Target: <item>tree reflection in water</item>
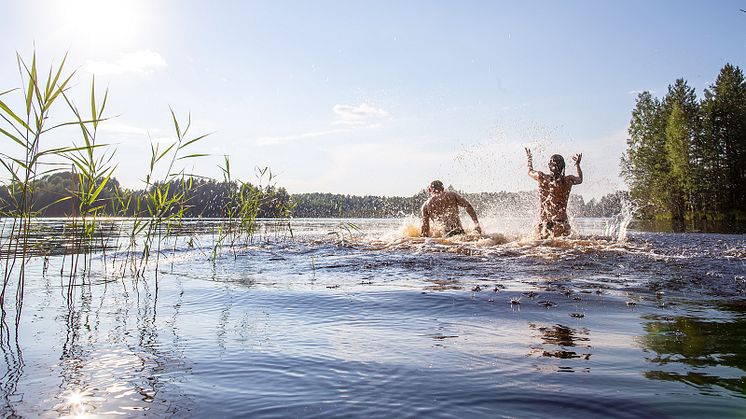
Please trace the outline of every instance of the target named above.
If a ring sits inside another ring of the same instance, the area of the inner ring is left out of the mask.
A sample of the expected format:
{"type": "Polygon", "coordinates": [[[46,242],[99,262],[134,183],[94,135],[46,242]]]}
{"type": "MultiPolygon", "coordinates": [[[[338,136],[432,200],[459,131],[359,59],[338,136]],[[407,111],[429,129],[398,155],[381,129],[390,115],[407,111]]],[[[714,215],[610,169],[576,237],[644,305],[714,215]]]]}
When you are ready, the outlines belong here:
{"type": "Polygon", "coordinates": [[[746,319],[740,314],[731,319],[718,319],[706,320],[699,318],[683,316],[672,317],[653,315],[643,317],[646,321],[643,325],[646,334],[637,339],[645,352],[652,354],[645,359],[661,368],[645,372],[645,377],[652,380],[676,381],[685,383],[706,391],[719,387],[741,394],[746,394],[746,319]]]}
{"type": "Polygon", "coordinates": [[[23,374],[25,364],[23,358],[23,354],[18,339],[18,322],[14,328],[10,328],[7,322],[6,312],[4,308],[0,308],[0,350],[2,353],[6,370],[0,378],[0,397],[2,397],[2,405],[0,409],[7,417],[16,417],[15,404],[13,398],[17,397],[17,390],[18,384],[23,374]]]}
{"type": "MultiPolygon", "coordinates": [[[[166,406],[154,405],[163,386],[162,377],[169,366],[180,365],[179,356],[174,354],[179,345],[175,321],[178,310],[174,313],[174,317],[166,320],[166,325],[160,324],[157,314],[157,295],[145,280],[132,283],[136,301],[130,300],[127,294],[117,296],[125,299],[112,307],[103,303],[106,298],[106,285],[97,288],[104,291],[99,295],[92,296],[91,287],[81,287],[80,306],[70,305],[66,317],[67,333],[60,357],[60,382],[54,412],[64,416],[77,416],[89,414],[131,414],[135,412],[149,412],[156,415],[164,413],[174,413],[179,410],[166,406]],[[162,342],[158,332],[171,330],[175,338],[175,346],[162,342]],[[136,334],[130,335],[128,323],[134,319],[136,334]],[[113,328],[102,326],[109,318],[114,320],[113,328]],[[91,304],[95,298],[101,298],[100,304],[91,304]],[[102,336],[102,330],[108,333],[102,336]]],[[[178,308],[181,301],[180,296],[176,299],[178,308]]]]}
{"type": "MultiPolygon", "coordinates": [[[[536,336],[540,338],[542,343],[536,346],[532,346],[533,353],[540,353],[542,357],[565,359],[577,359],[588,360],[591,355],[590,350],[591,348],[589,334],[589,329],[585,328],[575,329],[560,324],[556,324],[551,326],[539,326],[533,323],[529,323],[529,329],[534,330],[539,332],[536,336]],[[581,353],[574,350],[569,350],[568,348],[581,350],[581,353]]],[[[566,366],[562,366],[559,370],[569,372],[574,372],[573,368],[566,366]]]]}

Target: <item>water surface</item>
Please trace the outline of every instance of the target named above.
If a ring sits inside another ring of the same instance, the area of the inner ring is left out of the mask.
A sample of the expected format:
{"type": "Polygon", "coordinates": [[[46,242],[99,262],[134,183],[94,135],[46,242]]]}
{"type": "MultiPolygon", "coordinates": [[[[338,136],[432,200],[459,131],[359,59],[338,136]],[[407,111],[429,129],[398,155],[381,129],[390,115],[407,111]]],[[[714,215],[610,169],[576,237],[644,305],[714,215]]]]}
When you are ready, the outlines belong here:
{"type": "MultiPolygon", "coordinates": [[[[194,222],[184,228],[178,240],[164,247],[156,278],[153,262],[143,277],[134,277],[119,267],[115,237],[108,251],[95,250],[87,274],[76,280],[72,299],[68,299],[66,263],[63,240],[31,259],[26,276],[23,311],[16,329],[13,297],[6,301],[2,342],[0,409],[4,416],[117,416],[238,417],[421,416],[444,417],[583,417],[742,417],[746,412],[746,235],[648,233],[631,230],[622,241],[613,220],[576,220],[573,238],[538,241],[521,234],[531,226],[503,220],[485,220],[486,238],[418,239],[413,220],[386,220],[294,220],[292,238],[282,226],[269,223],[250,241],[211,253],[215,233],[208,222],[194,222]]],[[[50,220],[39,227],[40,243],[51,243],[65,225],[50,220]]],[[[112,236],[126,221],[114,221],[109,231],[112,236]]]]}

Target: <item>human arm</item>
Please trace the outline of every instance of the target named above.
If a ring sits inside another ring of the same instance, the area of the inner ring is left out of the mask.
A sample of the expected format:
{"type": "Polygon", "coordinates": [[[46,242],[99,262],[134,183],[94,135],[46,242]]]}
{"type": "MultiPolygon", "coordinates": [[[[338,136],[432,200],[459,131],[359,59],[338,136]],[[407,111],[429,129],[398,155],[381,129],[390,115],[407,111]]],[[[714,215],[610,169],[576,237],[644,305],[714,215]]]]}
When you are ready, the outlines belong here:
{"type": "Polygon", "coordinates": [[[430,228],[429,221],[430,217],[429,210],[427,203],[422,207],[421,212],[422,223],[421,228],[421,237],[430,237],[430,228]]]}
{"type": "Polygon", "coordinates": [[[476,212],[473,207],[466,199],[459,195],[457,195],[456,198],[459,206],[464,207],[467,213],[471,218],[475,225],[475,229],[479,234],[483,234],[481,228],[476,212]]]}
{"type": "Polygon", "coordinates": [[[540,175],[540,172],[535,171],[533,168],[532,153],[530,149],[529,148],[525,148],[526,153],[527,155],[528,175],[532,178],[536,180],[538,180],[540,175]]]}
{"type": "Polygon", "coordinates": [[[580,164],[582,157],[582,152],[573,156],[572,158],[574,162],[576,170],[576,176],[571,176],[573,175],[568,176],[574,185],[581,184],[583,181],[583,174],[581,169],[580,164]]]}

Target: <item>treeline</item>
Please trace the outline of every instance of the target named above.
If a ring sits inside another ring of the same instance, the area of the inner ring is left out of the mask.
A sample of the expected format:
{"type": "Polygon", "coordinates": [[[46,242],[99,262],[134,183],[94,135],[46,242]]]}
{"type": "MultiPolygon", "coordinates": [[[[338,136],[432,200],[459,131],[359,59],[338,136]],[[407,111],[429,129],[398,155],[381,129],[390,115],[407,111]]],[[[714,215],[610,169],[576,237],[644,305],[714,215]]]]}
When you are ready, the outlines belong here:
{"type": "Polygon", "coordinates": [[[638,208],[640,217],[648,219],[671,219],[677,227],[683,227],[687,220],[745,219],[746,215],[746,86],[742,69],[727,63],[721,70],[714,84],[704,90],[703,98],[699,101],[694,90],[684,79],[679,79],[669,86],[666,94],[661,100],[647,91],[639,94],[631,118],[627,148],[621,162],[621,172],[629,187],[631,198],[638,208]]]}
{"type": "MultiPolygon", "coordinates": [[[[137,216],[145,217],[150,215],[148,206],[153,200],[151,194],[165,192],[167,198],[184,193],[184,198],[167,213],[161,215],[166,216],[178,211],[183,217],[198,218],[225,218],[244,200],[250,199],[256,202],[256,216],[265,218],[288,217],[292,209],[290,196],[284,188],[271,185],[265,186],[223,181],[192,177],[172,180],[166,184],[156,184],[144,190],[133,190],[122,188],[117,180],[112,178],[105,182],[93,205],[100,215],[128,217],[137,216]]],[[[57,217],[78,216],[80,209],[79,193],[81,186],[78,176],[70,172],[58,172],[43,177],[33,182],[30,188],[34,191],[32,198],[32,210],[36,215],[44,217],[57,217]]],[[[12,214],[21,198],[22,194],[11,185],[0,187],[0,214],[12,214]]]]}
{"type": "MultiPolygon", "coordinates": [[[[134,190],[122,188],[117,180],[113,178],[105,183],[94,204],[101,216],[148,216],[149,194],[158,188],[172,196],[184,193],[183,203],[174,207],[172,211],[180,211],[183,217],[196,218],[225,218],[238,204],[241,194],[250,194],[257,202],[257,217],[264,218],[292,217],[301,218],[380,218],[418,215],[421,206],[428,197],[424,190],[410,197],[360,196],[325,193],[307,193],[290,195],[283,187],[244,184],[243,189],[239,183],[200,178],[176,179],[165,185],[153,185],[150,189],[134,190]]],[[[58,172],[40,178],[33,183],[33,211],[40,217],[63,217],[79,215],[80,202],[76,191],[80,191],[79,178],[71,172],[58,172]]],[[[482,216],[510,216],[519,213],[530,213],[538,208],[538,194],[534,192],[522,192],[462,193],[482,216]]],[[[593,199],[586,203],[580,195],[571,195],[568,207],[571,215],[590,217],[608,217],[620,214],[627,192],[617,192],[604,196],[599,200],[593,199]]],[[[0,187],[0,214],[12,213],[14,202],[18,199],[11,186],[0,187]]]]}
{"type": "MultiPolygon", "coordinates": [[[[293,216],[300,218],[324,218],[328,217],[351,218],[377,218],[418,215],[421,207],[427,198],[427,194],[424,190],[411,197],[360,196],[325,193],[308,193],[291,195],[294,207],[293,216]]],[[[465,198],[470,201],[480,216],[513,216],[535,212],[539,204],[538,192],[485,192],[483,193],[461,193],[465,198]]],[[[567,210],[574,216],[585,217],[610,217],[621,213],[624,203],[628,196],[627,192],[619,191],[607,195],[598,200],[592,199],[586,203],[580,195],[571,195],[567,210]]]]}
{"type": "Polygon", "coordinates": [[[418,212],[427,195],[424,191],[412,197],[361,196],[326,193],[308,193],[296,194],[292,195],[294,206],[293,215],[298,218],[384,218],[414,214],[418,212]]]}

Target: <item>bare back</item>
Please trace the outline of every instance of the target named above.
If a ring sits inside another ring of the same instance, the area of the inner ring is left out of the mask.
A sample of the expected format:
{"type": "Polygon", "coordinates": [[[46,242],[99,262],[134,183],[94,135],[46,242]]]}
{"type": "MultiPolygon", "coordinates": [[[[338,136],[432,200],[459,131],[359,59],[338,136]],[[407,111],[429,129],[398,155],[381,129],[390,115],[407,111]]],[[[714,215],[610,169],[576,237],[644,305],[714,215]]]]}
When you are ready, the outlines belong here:
{"type": "Polygon", "coordinates": [[[430,236],[430,220],[442,225],[445,234],[456,232],[464,233],[459,216],[459,207],[464,207],[469,215],[477,226],[479,226],[476,213],[472,206],[467,200],[457,193],[449,191],[444,191],[432,195],[423,205],[421,210],[423,223],[422,230],[422,234],[426,236],[430,236]]]}

